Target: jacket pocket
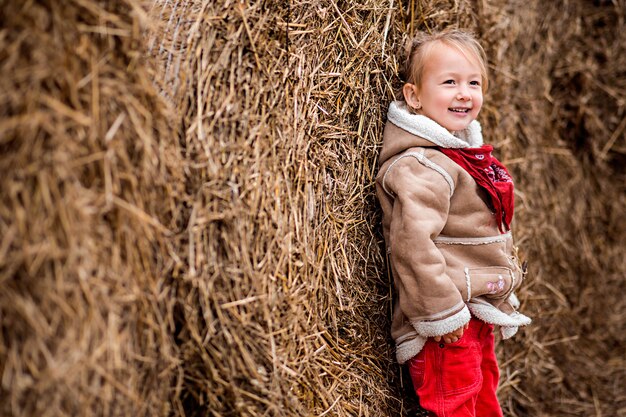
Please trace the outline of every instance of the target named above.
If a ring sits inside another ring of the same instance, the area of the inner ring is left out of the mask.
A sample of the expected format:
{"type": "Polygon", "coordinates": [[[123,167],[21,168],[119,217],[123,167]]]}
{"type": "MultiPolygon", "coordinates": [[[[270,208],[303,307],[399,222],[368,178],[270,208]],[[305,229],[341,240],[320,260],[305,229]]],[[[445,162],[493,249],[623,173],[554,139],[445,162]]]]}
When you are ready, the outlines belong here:
{"type": "Polygon", "coordinates": [[[468,300],[474,297],[483,296],[494,299],[502,299],[507,297],[513,289],[515,284],[515,276],[513,272],[510,268],[502,267],[489,267],[473,268],[465,267],[465,275],[467,287],[468,300]]]}

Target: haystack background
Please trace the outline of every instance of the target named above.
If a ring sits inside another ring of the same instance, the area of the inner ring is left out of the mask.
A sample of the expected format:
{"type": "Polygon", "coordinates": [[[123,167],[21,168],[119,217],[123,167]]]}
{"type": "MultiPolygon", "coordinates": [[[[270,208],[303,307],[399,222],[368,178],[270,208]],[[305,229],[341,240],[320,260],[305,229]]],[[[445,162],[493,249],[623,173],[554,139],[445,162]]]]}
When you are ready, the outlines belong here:
{"type": "Polygon", "coordinates": [[[180,210],[177,198],[184,188],[180,156],[162,104],[150,80],[140,42],[148,20],[147,14],[132,1],[99,2],[70,1],[61,6],[55,1],[20,2],[2,1],[0,11],[0,186],[2,202],[0,206],[0,413],[13,416],[102,415],[166,415],[171,408],[169,398],[181,359],[172,340],[172,272],[177,250],[172,244],[180,210]]]}
{"type": "Polygon", "coordinates": [[[0,412],[4,415],[370,416],[407,415],[414,402],[402,392],[408,386],[394,360],[388,333],[392,291],[384,260],[373,182],[385,111],[397,85],[398,54],[406,36],[416,30],[458,26],[475,30],[491,58],[491,87],[481,116],[484,132],[518,179],[516,239],[532,270],[522,297],[525,311],[536,318],[533,326],[498,347],[503,371],[500,394],[507,416],[626,416],[624,341],[624,243],[626,91],[625,1],[467,1],[259,2],[159,0],[143,2],[70,0],[62,8],[49,0],[23,2],[0,1],[0,190],[0,412]]]}

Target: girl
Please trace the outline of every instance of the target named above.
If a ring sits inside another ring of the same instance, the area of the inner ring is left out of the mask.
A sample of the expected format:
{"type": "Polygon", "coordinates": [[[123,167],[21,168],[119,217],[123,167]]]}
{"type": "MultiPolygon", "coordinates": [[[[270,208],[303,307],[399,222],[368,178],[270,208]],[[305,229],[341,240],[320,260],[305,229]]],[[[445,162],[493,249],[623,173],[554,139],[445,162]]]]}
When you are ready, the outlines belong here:
{"type": "Polygon", "coordinates": [[[488,83],[485,54],[481,46],[470,34],[456,29],[433,34],[419,34],[408,45],[404,71],[403,101],[392,102],[389,108],[379,160],[380,170],[376,180],[377,192],[383,212],[383,230],[397,294],[392,325],[392,336],[396,343],[397,360],[402,364],[407,363],[420,404],[431,416],[446,417],[466,416],[501,417],[502,412],[496,396],[499,373],[494,350],[493,325],[499,325],[504,339],[513,336],[519,326],[530,324],[530,319],[516,311],[519,304],[513,292],[520,285],[525,273],[514,254],[510,226],[513,214],[513,183],[506,168],[492,154],[492,146],[484,145],[480,124],[476,121],[488,83]]]}

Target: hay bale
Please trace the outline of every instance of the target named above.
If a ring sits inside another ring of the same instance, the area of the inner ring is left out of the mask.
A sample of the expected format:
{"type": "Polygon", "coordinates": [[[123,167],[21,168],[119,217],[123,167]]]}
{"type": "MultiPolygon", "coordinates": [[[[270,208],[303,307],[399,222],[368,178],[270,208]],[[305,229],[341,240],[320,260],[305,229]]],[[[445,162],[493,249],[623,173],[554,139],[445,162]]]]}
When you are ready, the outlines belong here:
{"type": "Polygon", "coordinates": [[[166,116],[142,60],[142,31],[148,20],[135,1],[69,1],[61,5],[51,0],[0,3],[0,66],[0,186],[2,201],[0,208],[0,414],[18,416],[168,415],[171,411],[169,396],[176,379],[177,354],[172,339],[173,330],[167,314],[172,305],[166,284],[173,268],[169,244],[177,225],[176,196],[182,183],[176,169],[177,150],[170,139],[166,116]]]}
{"type": "Polygon", "coordinates": [[[181,307],[176,318],[185,378],[180,402],[187,415],[295,415],[378,416],[400,411],[400,403],[388,381],[395,379],[386,327],[389,304],[389,283],[383,268],[372,189],[382,105],[380,97],[389,87],[385,77],[393,72],[381,52],[390,9],[374,0],[343,10],[334,5],[283,4],[156,1],[150,13],[164,23],[148,42],[161,65],[159,82],[179,113],[181,138],[187,171],[188,234],[181,243],[185,281],[176,288],[181,307]]]}
{"type": "Polygon", "coordinates": [[[4,415],[311,415],[356,416],[407,415],[414,404],[400,391],[409,385],[394,362],[388,331],[392,294],[384,260],[373,181],[385,112],[396,86],[397,57],[406,36],[416,30],[458,26],[475,29],[493,61],[491,87],[481,118],[485,132],[514,172],[518,186],[516,235],[523,254],[531,261],[531,276],[520,296],[536,324],[499,348],[503,377],[500,394],[507,416],[624,415],[624,299],[624,223],[619,219],[624,205],[624,66],[623,1],[591,3],[577,0],[562,5],[508,0],[475,3],[465,0],[329,2],[219,2],[203,0],[103,1],[75,0],[61,8],[43,0],[19,6],[2,3],[2,16],[11,16],[0,35],[0,149],[2,204],[0,208],[0,351],[4,415]],[[153,84],[169,104],[163,108],[153,84]],[[147,51],[152,63],[140,59],[147,51]]]}

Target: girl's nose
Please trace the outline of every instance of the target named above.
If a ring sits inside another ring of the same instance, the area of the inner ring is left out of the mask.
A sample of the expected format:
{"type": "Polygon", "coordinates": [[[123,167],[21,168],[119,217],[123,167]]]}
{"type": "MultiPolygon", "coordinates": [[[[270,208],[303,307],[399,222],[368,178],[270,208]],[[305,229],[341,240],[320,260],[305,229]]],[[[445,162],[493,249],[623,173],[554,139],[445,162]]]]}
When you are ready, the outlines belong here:
{"type": "Polygon", "coordinates": [[[463,101],[468,100],[471,98],[469,93],[469,89],[465,86],[464,85],[460,85],[459,88],[459,90],[456,95],[457,100],[463,101]]]}
{"type": "Polygon", "coordinates": [[[470,96],[468,90],[465,88],[461,87],[458,92],[457,95],[457,99],[461,101],[469,100],[470,98],[470,96]]]}

